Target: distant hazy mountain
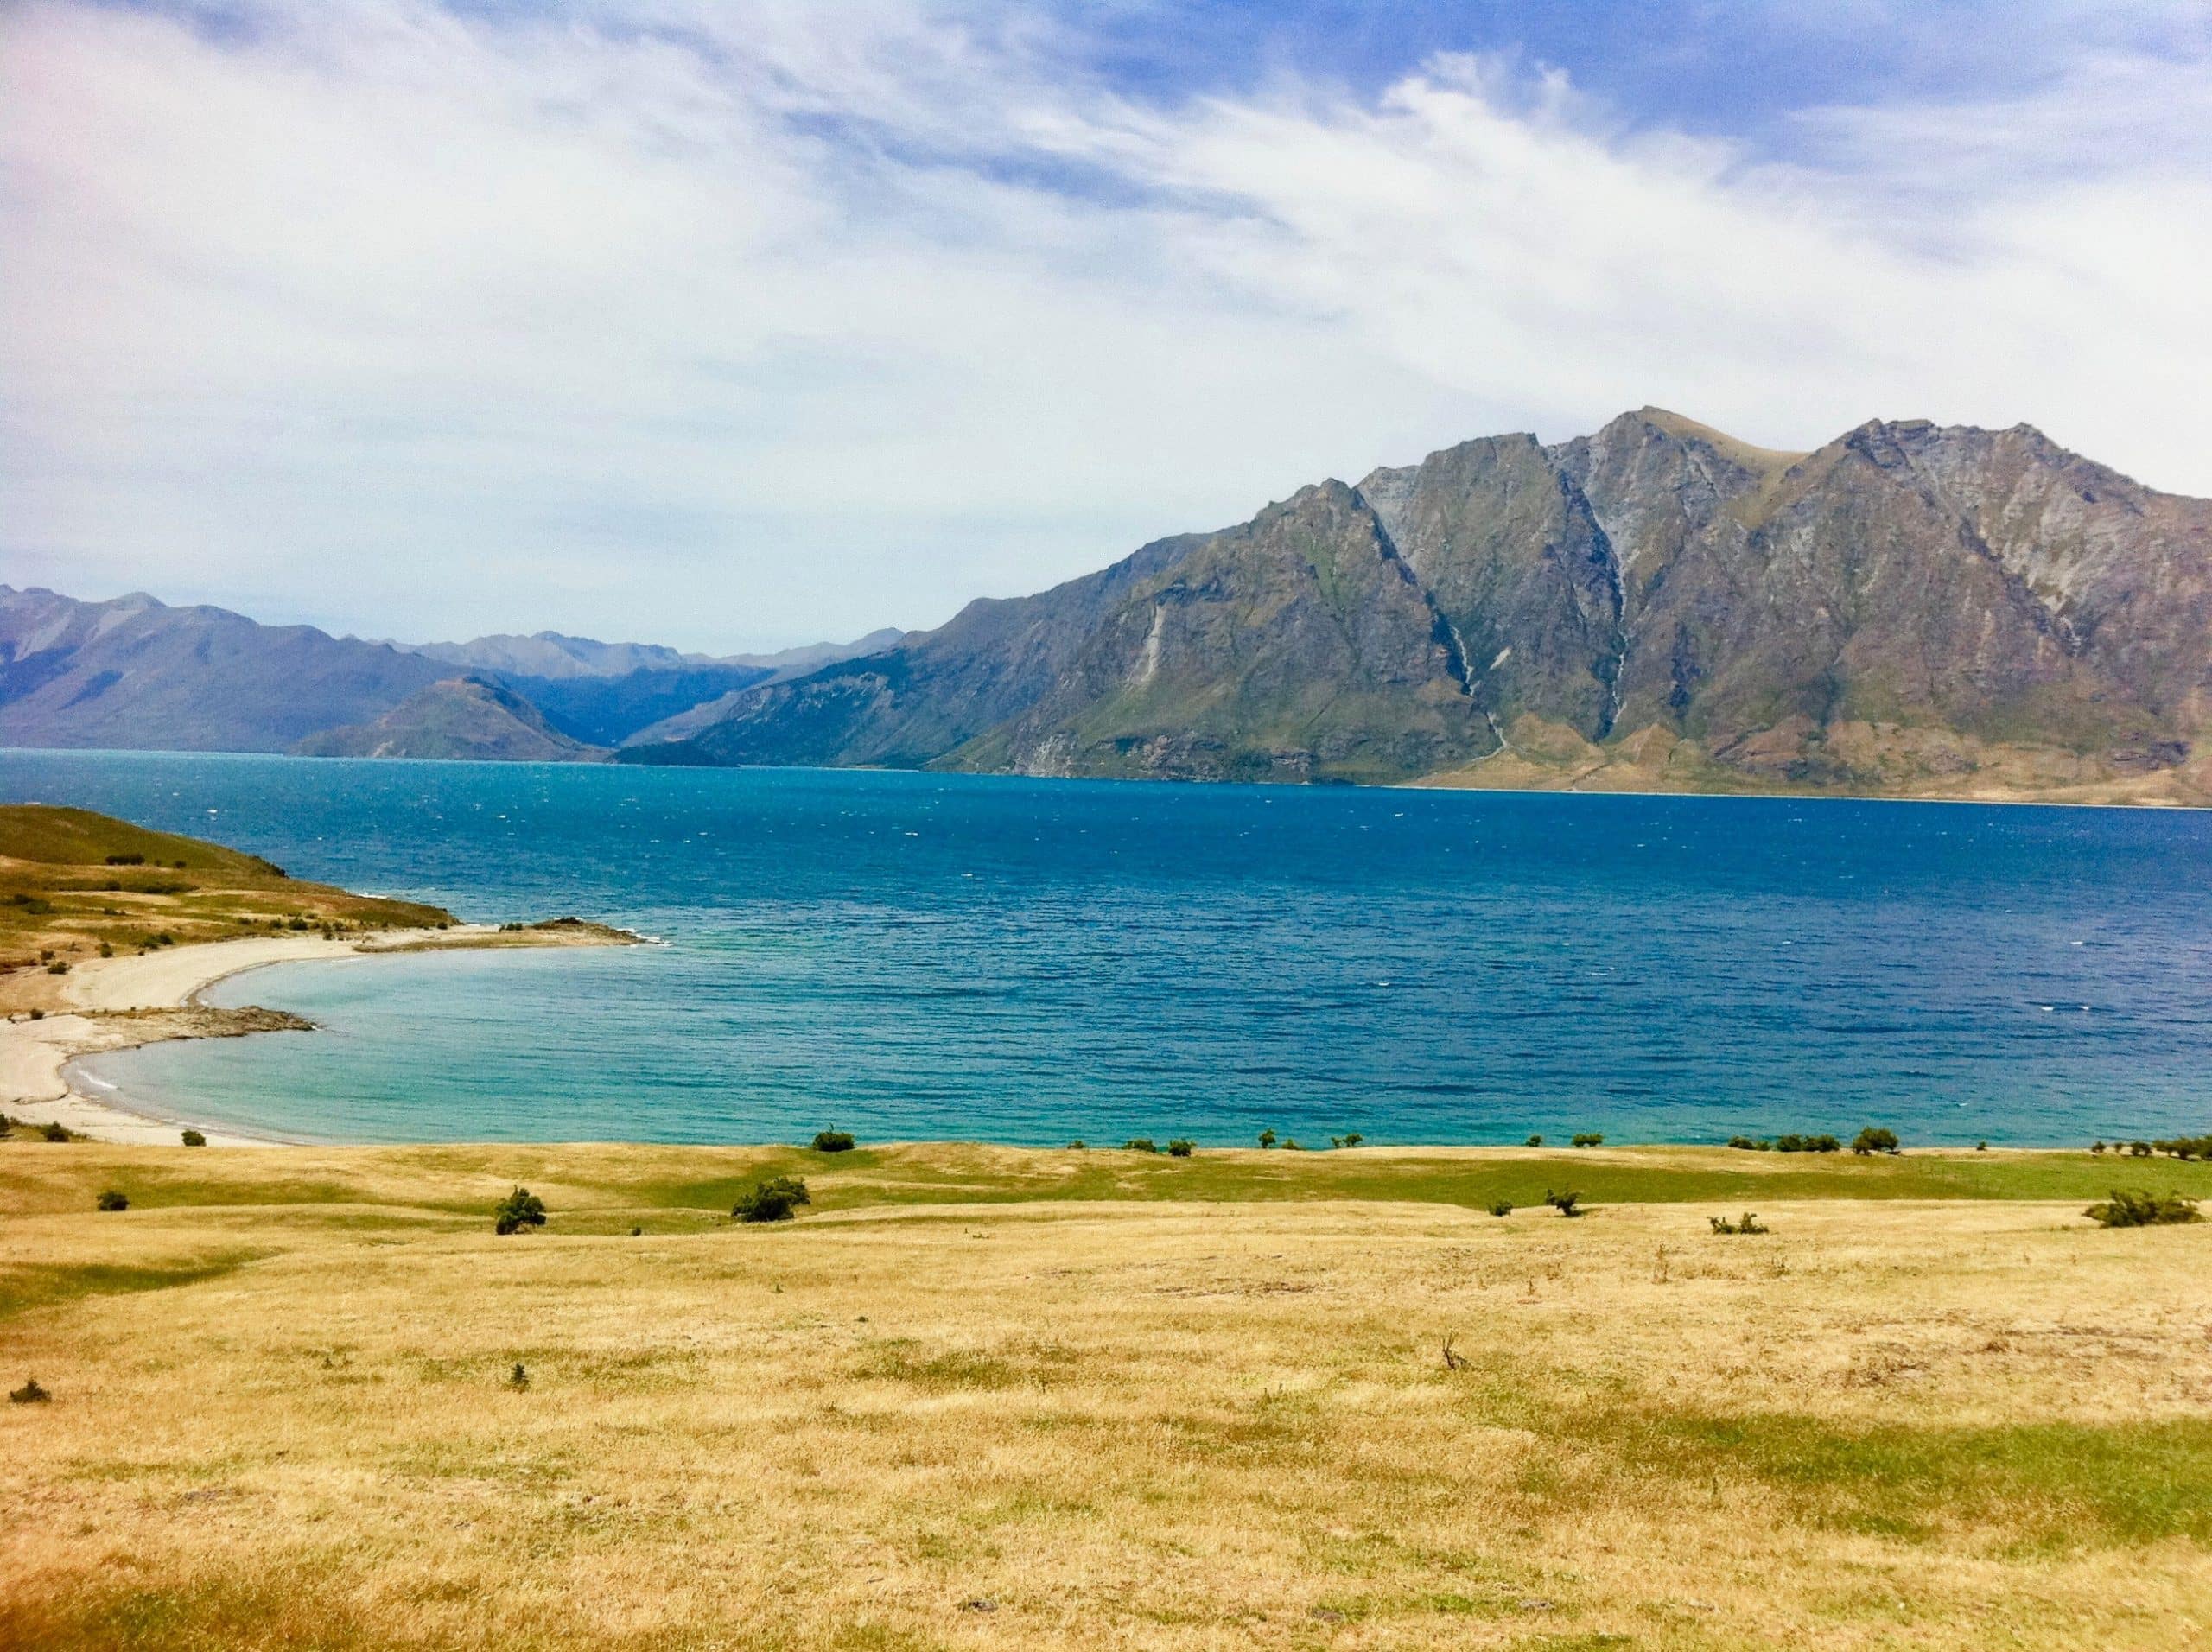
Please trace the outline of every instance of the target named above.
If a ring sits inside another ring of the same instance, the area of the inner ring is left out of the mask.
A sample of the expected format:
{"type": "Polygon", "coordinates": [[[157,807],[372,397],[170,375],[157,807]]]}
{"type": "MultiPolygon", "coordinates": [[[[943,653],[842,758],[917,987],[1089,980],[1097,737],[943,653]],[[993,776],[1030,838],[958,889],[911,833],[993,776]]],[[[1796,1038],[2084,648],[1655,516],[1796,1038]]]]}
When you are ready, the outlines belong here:
{"type": "Polygon", "coordinates": [[[671,672],[689,668],[715,667],[750,668],[763,677],[785,670],[810,669],[857,653],[871,652],[897,643],[905,633],[888,627],[851,643],[817,643],[771,653],[720,656],[682,652],[658,645],[602,642],[545,630],[531,635],[494,634],[461,643],[393,644],[397,647],[449,664],[514,678],[541,681],[621,677],[643,671],[671,672]]]}
{"type": "Polygon", "coordinates": [[[314,734],[344,728],[350,738],[420,690],[455,676],[456,664],[522,698],[553,734],[584,746],[612,746],[652,724],[741,688],[898,641],[903,633],[887,630],[849,644],[817,644],[778,653],[713,660],[652,645],[610,644],[548,632],[417,647],[331,636],[308,626],[267,626],[221,608],[168,607],[143,594],[100,603],[0,585],[0,745],[285,752],[314,734]]]}
{"type": "Polygon", "coordinates": [[[104,602],[81,602],[45,590],[0,587],[0,745],[281,752],[315,731],[374,716],[448,670],[418,656],[303,626],[270,627],[214,607],[169,607],[142,594],[104,602]]]}
{"type": "Polygon", "coordinates": [[[1234,530],[1158,543],[1105,572],[1016,602],[976,602],[945,627],[882,652],[735,692],[683,740],[626,750],[623,761],[906,765],[1071,775],[1438,780],[1446,784],[1733,790],[1783,787],[1959,795],[2212,798],[2212,759],[2198,745],[2212,716],[2212,503],[2161,494],[2060,448],[2026,425],[1999,432],[1874,421],[1808,454],[1765,451],[1649,408],[1554,448],[1522,435],[1468,442],[1411,467],[1310,487],[1234,530]]]}
{"type": "Polygon", "coordinates": [[[600,760],[607,753],[580,742],[554,729],[532,704],[489,677],[473,675],[435,682],[370,722],[321,732],[299,742],[295,752],[308,756],[531,761],[600,760]]]}

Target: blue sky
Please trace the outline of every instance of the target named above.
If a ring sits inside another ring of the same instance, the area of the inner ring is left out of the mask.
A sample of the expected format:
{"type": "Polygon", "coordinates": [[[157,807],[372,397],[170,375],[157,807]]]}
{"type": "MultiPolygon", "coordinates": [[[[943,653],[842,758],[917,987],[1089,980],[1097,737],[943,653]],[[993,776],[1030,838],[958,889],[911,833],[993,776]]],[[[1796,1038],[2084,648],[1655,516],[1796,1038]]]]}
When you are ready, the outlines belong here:
{"type": "Polygon", "coordinates": [[[1160,533],[1233,522],[1299,486],[1504,429],[1560,439],[1646,402],[1672,406],[1770,446],[1811,446],[1872,416],[2033,423],[2159,486],[2212,494],[2202,393],[2212,361],[2212,9],[2201,4],[1700,3],[1233,6],[1117,0],[1063,8],[928,0],[569,0],[560,6],[404,0],[232,0],[198,4],[17,0],[0,15],[0,579],[103,596],[134,588],[365,633],[418,637],[544,626],[729,650],[941,621],[968,596],[1026,591],[1088,569],[1160,533]]]}

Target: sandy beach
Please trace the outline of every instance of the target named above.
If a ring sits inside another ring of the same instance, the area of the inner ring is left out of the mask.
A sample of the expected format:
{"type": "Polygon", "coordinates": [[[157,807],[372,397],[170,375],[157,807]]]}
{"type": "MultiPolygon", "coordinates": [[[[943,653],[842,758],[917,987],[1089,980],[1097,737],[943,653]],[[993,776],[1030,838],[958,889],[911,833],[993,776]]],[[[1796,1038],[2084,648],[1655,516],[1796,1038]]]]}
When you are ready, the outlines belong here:
{"type": "Polygon", "coordinates": [[[119,1143],[174,1145],[186,1125],[201,1129],[210,1146],[283,1146],[283,1138],[247,1134],[185,1118],[125,1109],[92,1089],[71,1064],[85,1056],[174,1039],[233,1036],[302,1025],[264,1011],[221,1009],[202,1004],[200,995],[218,981],[274,964],[410,951],[592,944],[539,931],[531,939],[491,925],[456,925],[446,930],[389,931],[365,939],[327,939],[316,935],[259,936],[79,963],[67,978],[60,1007],[35,1020],[20,1013],[0,1023],[0,1112],[35,1126],[54,1122],[87,1137],[119,1143]]]}

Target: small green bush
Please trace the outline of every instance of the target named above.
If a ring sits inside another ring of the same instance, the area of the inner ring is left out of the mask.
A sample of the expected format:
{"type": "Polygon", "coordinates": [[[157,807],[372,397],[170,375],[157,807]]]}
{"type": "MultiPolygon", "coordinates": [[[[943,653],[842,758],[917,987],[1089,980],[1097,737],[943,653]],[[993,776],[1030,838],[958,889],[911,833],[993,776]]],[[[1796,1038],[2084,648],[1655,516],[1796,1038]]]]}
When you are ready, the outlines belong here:
{"type": "Polygon", "coordinates": [[[1151,1138],[1129,1138],[1124,1144],[1125,1150],[1148,1153],[1156,1153],[1160,1150],[1151,1138]]]}
{"type": "Polygon", "coordinates": [[[1511,1201],[1507,1199],[1500,1199],[1491,1203],[1487,1208],[1490,1214],[1494,1217],[1502,1217],[1511,1216],[1515,1207],[1511,1201]]]}
{"type": "Polygon", "coordinates": [[[1332,1136],[1331,1141],[1332,1147],[1340,1149],[1357,1147],[1363,1140],[1363,1135],[1357,1132],[1352,1132],[1341,1136],[1332,1136]]]}
{"type": "Polygon", "coordinates": [[[1540,1134],[1532,1134],[1526,1138],[1525,1146],[1531,1148],[1539,1148],[1544,1145],[1544,1137],[1540,1134]]]}
{"type": "Polygon", "coordinates": [[[1738,1221],[1732,1223],[1722,1217],[1715,1216],[1707,1218],[1713,1232],[1720,1235],[1752,1235],[1767,1233],[1770,1230],[1758,1220],[1754,1213],[1745,1212],[1738,1221]]]}
{"type": "Polygon", "coordinates": [[[1774,1143],[1775,1151],[1784,1153],[1822,1153],[1840,1151],[1841,1143],[1832,1134],[1807,1135],[1786,1134],[1777,1137],[1774,1143]]]}
{"type": "Polygon", "coordinates": [[[2152,1144],[2155,1151],[2186,1160],[2200,1159],[2212,1160],[2212,1134],[2192,1137],[2180,1137],[2156,1140],[2152,1144]]]}
{"type": "Polygon", "coordinates": [[[1898,1139],[1894,1132],[1884,1128],[1868,1127],[1861,1129],[1851,1145],[1851,1149],[1855,1155],[1866,1156],[1876,1153],[1897,1154],[1900,1150],[1898,1139]]]}
{"type": "Polygon", "coordinates": [[[123,1211],[128,1210],[130,1202],[126,1195],[118,1189],[108,1189],[101,1191],[96,1198],[96,1208],[101,1211],[123,1211]]]}
{"type": "Polygon", "coordinates": [[[517,1362],[512,1365],[506,1385],[512,1389],[519,1391],[529,1388],[531,1380],[524,1363],[517,1362]]]}
{"type": "Polygon", "coordinates": [[[494,1207],[495,1232],[502,1236],[512,1235],[527,1227],[543,1227],[547,1220],[546,1208],[542,1198],[517,1185],[512,1192],[494,1207]]]}
{"type": "Polygon", "coordinates": [[[1304,1151],[1307,1150],[1294,1138],[1285,1139],[1281,1145],[1285,1151],[1304,1151]]]}
{"type": "Polygon", "coordinates": [[[71,1133],[58,1121],[48,1123],[41,1128],[40,1134],[47,1142],[67,1142],[73,1139],[71,1133]]]}
{"type": "Polygon", "coordinates": [[[181,1143],[187,1147],[205,1147],[206,1138],[203,1133],[194,1128],[187,1128],[181,1131],[181,1143]]]}
{"type": "Polygon", "coordinates": [[[850,1133],[835,1130],[823,1130],[814,1136],[811,1145],[814,1151],[825,1153],[833,1153],[851,1151],[856,1145],[855,1138],[850,1133]]]}
{"type": "Polygon", "coordinates": [[[1576,1148],[1601,1146],[1605,1138],[1601,1133],[1578,1133],[1572,1136],[1571,1145],[1576,1148]]]}
{"type": "Polygon", "coordinates": [[[2127,1151],[2132,1157],[2145,1158],[2152,1156],[2153,1149],[2150,1142],[2143,1141],[2133,1141],[2127,1144],[2127,1151]]]}
{"type": "Polygon", "coordinates": [[[51,975],[64,975],[69,973],[70,966],[66,961],[57,961],[46,965],[46,972],[51,975]]]}
{"type": "Polygon", "coordinates": [[[1580,1207],[1580,1195],[1578,1191],[1554,1192],[1548,1188],[1542,1202],[1554,1208],[1564,1217],[1576,1217],[1584,1213],[1580,1207]]]}
{"type": "Polygon", "coordinates": [[[1262,1131],[1257,1138],[1259,1145],[1262,1149],[1270,1149],[1275,1147],[1279,1139],[1276,1133],[1271,1128],[1266,1128],[1262,1131]]]}
{"type": "Polygon", "coordinates": [[[778,1176],[761,1179],[740,1197],[731,1210],[734,1219],[748,1223],[771,1223],[791,1219],[797,1206],[811,1204],[805,1181],[798,1178],[778,1176]]]}
{"type": "Polygon", "coordinates": [[[1190,1158],[1194,1152],[1195,1143],[1189,1139],[1178,1138],[1169,1141],[1166,1150],[1170,1156],[1185,1159],[1190,1158]]]}
{"type": "Polygon", "coordinates": [[[1068,1144],[1069,1150],[1075,1151],[1087,1151],[1087,1142],[1082,1139],[1076,1139],[1071,1141],[1068,1144]]]}
{"type": "Polygon", "coordinates": [[[2196,1201],[2173,1193],[2159,1196],[2143,1191],[2113,1190],[2108,1201],[2089,1206],[2083,1214],[2107,1229],[2187,1223],[2202,1220],[2196,1201]]]}
{"type": "Polygon", "coordinates": [[[10,1401],[19,1404],[50,1402],[52,1395],[32,1376],[22,1388],[10,1391],[9,1396],[10,1401]]]}
{"type": "Polygon", "coordinates": [[[1772,1151],[1776,1144],[1771,1141],[1752,1138],[1739,1134],[1730,1138],[1726,1145],[1732,1149],[1749,1151],[1772,1151]]]}

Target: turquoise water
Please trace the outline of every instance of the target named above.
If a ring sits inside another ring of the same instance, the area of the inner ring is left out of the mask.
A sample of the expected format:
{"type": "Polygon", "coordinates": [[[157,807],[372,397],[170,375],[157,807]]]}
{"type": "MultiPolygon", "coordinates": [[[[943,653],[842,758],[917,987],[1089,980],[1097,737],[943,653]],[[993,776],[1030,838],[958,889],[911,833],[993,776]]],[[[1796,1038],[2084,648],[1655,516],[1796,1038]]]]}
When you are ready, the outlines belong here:
{"type": "Polygon", "coordinates": [[[161,1046],[99,1059],[93,1076],[188,1115],[315,1139],[790,1140],[832,1123],[874,1139],[955,1136],[1037,1143],[1186,1134],[1204,1142],[1243,1141],[1265,1125],[1311,1142],[1355,1129],[1372,1141],[1497,1142],[1590,1128],[1619,1140],[1685,1141],[1886,1122],[1916,1142],[2047,1143],[2212,1127],[2212,816],[2145,811],[1056,782],[886,773],[415,764],[174,755],[0,753],[0,797],[79,804],[262,852],[302,875],[439,901],[474,919],[584,912],[665,937],[652,949],[365,960],[269,969],[226,983],[217,996],[299,1010],[323,1032],[161,1046]]]}

